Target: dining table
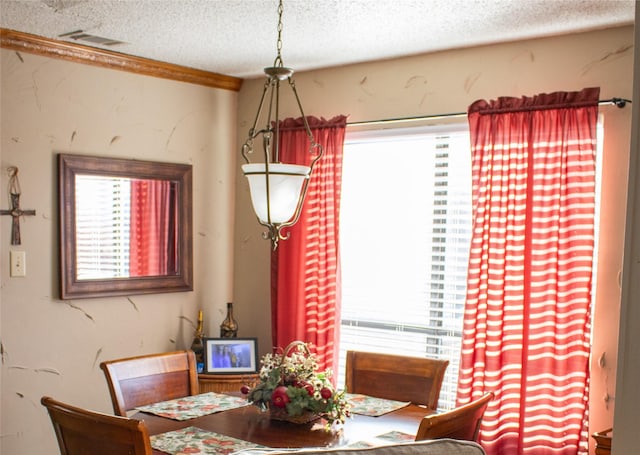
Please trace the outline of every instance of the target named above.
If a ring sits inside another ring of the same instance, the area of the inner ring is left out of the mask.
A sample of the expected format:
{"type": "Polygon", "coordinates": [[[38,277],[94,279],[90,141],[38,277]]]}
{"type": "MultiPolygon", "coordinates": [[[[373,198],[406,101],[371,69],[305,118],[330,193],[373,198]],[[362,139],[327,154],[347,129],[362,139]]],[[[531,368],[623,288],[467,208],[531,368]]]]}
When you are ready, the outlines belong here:
{"type": "MultiPolygon", "coordinates": [[[[144,421],[150,436],[159,435],[190,427],[194,427],[258,445],[263,447],[288,449],[317,447],[326,448],[359,445],[369,446],[395,442],[402,442],[413,440],[421,420],[425,416],[436,412],[422,405],[408,404],[379,416],[364,415],[352,413],[344,423],[334,423],[328,427],[326,420],[319,418],[306,423],[295,423],[272,419],[268,410],[262,410],[251,404],[184,420],[178,420],[140,411],[129,417],[144,421]]],[[[153,454],[161,455],[166,453],[154,448],[153,454]]]]}

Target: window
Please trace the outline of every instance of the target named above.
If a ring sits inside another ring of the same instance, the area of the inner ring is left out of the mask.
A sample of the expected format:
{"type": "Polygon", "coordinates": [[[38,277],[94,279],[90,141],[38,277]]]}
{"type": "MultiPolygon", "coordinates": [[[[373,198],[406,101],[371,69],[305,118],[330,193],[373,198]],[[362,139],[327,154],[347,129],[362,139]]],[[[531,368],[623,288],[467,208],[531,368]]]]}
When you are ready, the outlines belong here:
{"type": "MultiPolygon", "coordinates": [[[[440,408],[447,409],[454,407],[455,403],[462,321],[466,287],[466,275],[471,225],[471,171],[469,137],[466,124],[435,129],[415,128],[381,132],[348,133],[345,141],[340,226],[342,282],[342,314],[340,344],[340,359],[343,366],[346,350],[365,350],[449,359],[450,363],[440,397],[440,408]]],[[[342,370],[337,382],[343,384],[344,379],[342,370]]]]}
{"type": "Polygon", "coordinates": [[[75,195],[78,217],[76,221],[77,279],[124,277],[129,276],[129,236],[130,214],[130,179],[124,179],[94,175],[77,175],[76,179],[84,191],[77,191],[75,195]]]}

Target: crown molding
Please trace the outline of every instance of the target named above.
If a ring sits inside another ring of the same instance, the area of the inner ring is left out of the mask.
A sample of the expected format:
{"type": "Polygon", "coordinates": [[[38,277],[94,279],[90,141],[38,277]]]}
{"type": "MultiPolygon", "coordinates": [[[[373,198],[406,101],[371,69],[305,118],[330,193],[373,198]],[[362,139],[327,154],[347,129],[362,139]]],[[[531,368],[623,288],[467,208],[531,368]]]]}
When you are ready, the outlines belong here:
{"type": "Polygon", "coordinates": [[[0,28],[0,47],[28,53],[80,63],[139,74],[201,85],[216,88],[239,92],[242,83],[242,79],[210,72],[115,52],[47,38],[21,32],[0,28]]]}

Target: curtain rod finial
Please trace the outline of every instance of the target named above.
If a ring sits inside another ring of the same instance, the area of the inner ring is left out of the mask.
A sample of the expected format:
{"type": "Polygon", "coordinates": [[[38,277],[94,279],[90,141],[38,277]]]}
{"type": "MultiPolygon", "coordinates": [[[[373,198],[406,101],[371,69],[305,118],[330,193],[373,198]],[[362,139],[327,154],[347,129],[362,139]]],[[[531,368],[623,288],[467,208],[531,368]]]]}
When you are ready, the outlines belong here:
{"type": "Polygon", "coordinates": [[[619,108],[623,108],[625,107],[628,100],[620,98],[615,98],[615,97],[611,99],[611,103],[615,105],[619,108]]]}

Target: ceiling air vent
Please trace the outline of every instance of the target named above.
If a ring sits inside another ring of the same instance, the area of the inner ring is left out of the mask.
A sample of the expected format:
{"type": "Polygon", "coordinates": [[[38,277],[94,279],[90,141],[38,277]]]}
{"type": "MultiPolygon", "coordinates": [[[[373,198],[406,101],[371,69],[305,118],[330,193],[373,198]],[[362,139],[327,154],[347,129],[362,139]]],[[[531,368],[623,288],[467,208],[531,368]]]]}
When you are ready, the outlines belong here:
{"type": "Polygon", "coordinates": [[[121,44],[126,44],[125,42],[108,38],[106,38],[86,33],[82,30],[76,30],[76,31],[65,33],[57,36],[61,38],[70,39],[77,41],[81,41],[93,44],[101,45],[106,46],[113,46],[121,44]]]}

